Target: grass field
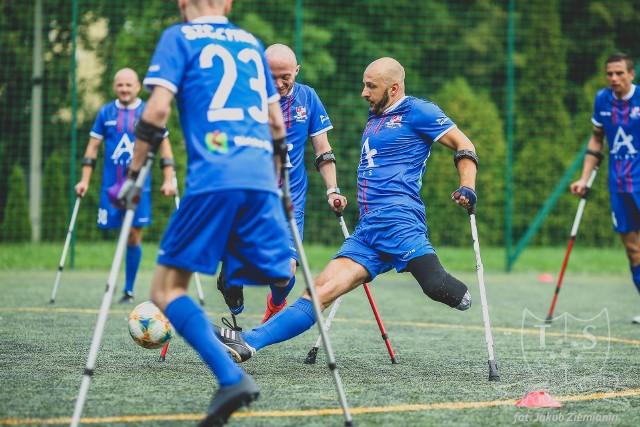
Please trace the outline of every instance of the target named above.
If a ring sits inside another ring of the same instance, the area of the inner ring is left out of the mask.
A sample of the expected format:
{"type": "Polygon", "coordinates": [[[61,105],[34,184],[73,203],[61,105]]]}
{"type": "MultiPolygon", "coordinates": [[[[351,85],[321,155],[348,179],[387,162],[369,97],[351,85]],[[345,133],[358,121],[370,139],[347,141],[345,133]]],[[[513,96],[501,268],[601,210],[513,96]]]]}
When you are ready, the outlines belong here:
{"type": "MultiPolygon", "coordinates": [[[[556,283],[542,283],[537,279],[543,270],[556,275],[564,253],[563,247],[532,256],[525,269],[507,274],[491,268],[484,273],[501,382],[488,382],[487,352],[476,273],[465,265],[452,265],[454,252],[441,251],[442,263],[468,284],[475,299],[472,308],[463,314],[426,298],[409,274],[386,273],[370,285],[400,364],[392,365],[362,288],[346,295],[329,334],[354,420],[357,426],[489,426],[515,424],[526,425],[640,425],[640,326],[629,323],[632,316],[639,315],[638,296],[624,264],[624,251],[600,252],[600,257],[576,251],[564,280],[555,313],[560,318],[547,328],[542,327],[556,283]],[[532,391],[545,390],[564,404],[558,409],[516,407],[514,402],[532,391]],[[600,269],[593,263],[604,262],[600,269]]],[[[55,304],[48,304],[61,247],[52,259],[32,258],[33,271],[20,266],[28,255],[4,247],[0,256],[3,268],[0,272],[0,425],[68,425],[80,385],[113,253],[101,256],[106,265],[64,272],[55,304]],[[38,268],[47,261],[53,268],[38,268]],[[4,261],[19,258],[8,266],[4,261]]],[[[83,414],[83,425],[110,426],[171,426],[194,425],[201,418],[216,388],[215,380],[193,350],[179,337],[172,341],[165,363],[158,362],[159,351],[139,348],[128,335],[126,320],[131,307],[113,304],[83,414]]],[[[316,366],[301,363],[318,336],[316,327],[293,340],[267,348],[241,366],[261,385],[261,398],[231,419],[230,426],[341,426],[344,421],[324,353],[320,352],[316,366]]],[[[266,289],[252,288],[246,291],[246,310],[239,318],[243,327],[257,326],[263,314],[266,289]]],[[[211,276],[202,276],[209,318],[217,322],[227,313],[211,276]]],[[[140,271],[136,296],[140,303],[149,293],[151,266],[140,271]]],[[[482,252],[485,265],[498,265],[493,251],[482,252]]],[[[325,254],[313,248],[307,251],[315,266],[325,254]]],[[[300,294],[304,280],[299,276],[296,294],[300,294]]],[[[462,258],[473,263],[473,250],[462,258]]]]}

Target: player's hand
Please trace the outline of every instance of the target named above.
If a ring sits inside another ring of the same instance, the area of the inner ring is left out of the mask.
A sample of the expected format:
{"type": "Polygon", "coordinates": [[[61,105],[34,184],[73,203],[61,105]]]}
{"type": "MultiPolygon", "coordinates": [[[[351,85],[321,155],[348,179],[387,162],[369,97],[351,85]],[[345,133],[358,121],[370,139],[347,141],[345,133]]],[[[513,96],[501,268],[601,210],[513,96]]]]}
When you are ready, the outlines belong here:
{"type": "Polygon", "coordinates": [[[580,180],[576,181],[570,185],[571,192],[575,195],[582,196],[586,195],[587,188],[587,184],[586,180],[580,180]]]}
{"type": "Polygon", "coordinates": [[[136,187],[135,183],[138,173],[139,172],[127,169],[126,179],[115,184],[108,189],[108,196],[112,205],[120,209],[135,209],[140,201],[141,188],[136,187]]]}
{"type": "Polygon", "coordinates": [[[342,212],[345,208],[347,204],[347,200],[346,197],[336,193],[331,193],[328,197],[328,202],[329,204],[335,212],[342,212]],[[335,202],[338,201],[340,202],[335,202]]]}
{"type": "Polygon", "coordinates": [[[170,181],[165,181],[162,185],[160,189],[161,193],[165,196],[174,196],[176,193],[176,189],[174,185],[172,180],[168,180],[170,181]]]}
{"type": "Polygon", "coordinates": [[[89,184],[85,182],[81,181],[75,185],[74,189],[77,195],[81,197],[84,197],[89,187],[89,184]]]}
{"type": "Polygon", "coordinates": [[[451,199],[457,204],[468,210],[476,204],[477,200],[477,196],[474,190],[468,187],[464,186],[454,191],[451,196],[451,199]]]}

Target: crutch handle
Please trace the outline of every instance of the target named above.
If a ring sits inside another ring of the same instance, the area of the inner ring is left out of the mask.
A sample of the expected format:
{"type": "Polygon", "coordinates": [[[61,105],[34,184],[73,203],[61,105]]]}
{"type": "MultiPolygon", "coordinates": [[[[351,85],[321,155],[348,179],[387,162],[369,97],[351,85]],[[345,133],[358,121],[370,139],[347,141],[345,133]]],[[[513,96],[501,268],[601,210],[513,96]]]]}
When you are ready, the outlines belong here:
{"type": "MultiPolygon", "coordinates": [[[[335,208],[339,208],[341,205],[341,200],[339,199],[335,199],[333,203],[333,204],[335,208]]],[[[338,219],[342,217],[343,215],[341,211],[334,211],[334,213],[338,219]]]]}
{"type": "Polygon", "coordinates": [[[475,215],[476,211],[476,208],[475,203],[474,205],[470,207],[467,211],[469,215],[475,215]]]}

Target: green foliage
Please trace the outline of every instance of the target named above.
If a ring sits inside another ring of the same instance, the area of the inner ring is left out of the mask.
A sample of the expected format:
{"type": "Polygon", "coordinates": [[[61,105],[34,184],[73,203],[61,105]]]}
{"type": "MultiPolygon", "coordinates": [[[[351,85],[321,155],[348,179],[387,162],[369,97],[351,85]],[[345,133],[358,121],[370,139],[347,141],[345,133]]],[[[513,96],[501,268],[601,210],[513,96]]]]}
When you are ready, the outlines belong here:
{"type": "MultiPolygon", "coordinates": [[[[465,79],[459,77],[443,85],[441,91],[433,98],[443,110],[474,144],[478,155],[480,164],[476,184],[476,190],[478,197],[478,227],[483,243],[493,245],[504,241],[504,217],[501,210],[494,208],[504,206],[504,176],[506,143],[503,132],[503,128],[498,109],[484,91],[474,91],[465,79]]],[[[434,245],[463,246],[470,243],[470,227],[467,213],[451,201],[451,193],[459,187],[459,175],[453,163],[453,151],[437,143],[432,148],[431,156],[427,161],[427,170],[422,191],[422,197],[425,202],[430,237],[434,245]]]]}
{"type": "Polygon", "coordinates": [[[45,163],[43,182],[43,193],[47,201],[42,207],[42,217],[46,220],[42,221],[41,230],[41,239],[47,241],[62,241],[67,233],[70,217],[70,211],[67,194],[69,190],[68,183],[68,162],[64,161],[59,150],[55,150],[48,158],[45,163]]]}
{"type": "Polygon", "coordinates": [[[18,242],[30,241],[31,237],[31,227],[29,219],[29,214],[27,197],[26,180],[24,173],[17,164],[12,169],[8,182],[8,190],[7,203],[5,209],[4,220],[2,224],[2,238],[5,241],[18,242]]]}

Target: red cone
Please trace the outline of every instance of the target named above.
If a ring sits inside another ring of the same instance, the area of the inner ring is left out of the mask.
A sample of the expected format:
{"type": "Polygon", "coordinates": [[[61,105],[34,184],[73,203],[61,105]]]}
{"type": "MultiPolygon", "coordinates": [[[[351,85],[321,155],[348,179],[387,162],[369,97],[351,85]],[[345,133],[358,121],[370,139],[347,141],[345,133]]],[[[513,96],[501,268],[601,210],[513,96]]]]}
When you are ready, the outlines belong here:
{"type": "Polygon", "coordinates": [[[533,391],[523,398],[516,402],[516,406],[527,407],[557,408],[562,406],[562,404],[556,400],[549,394],[544,391],[533,391]]]}

